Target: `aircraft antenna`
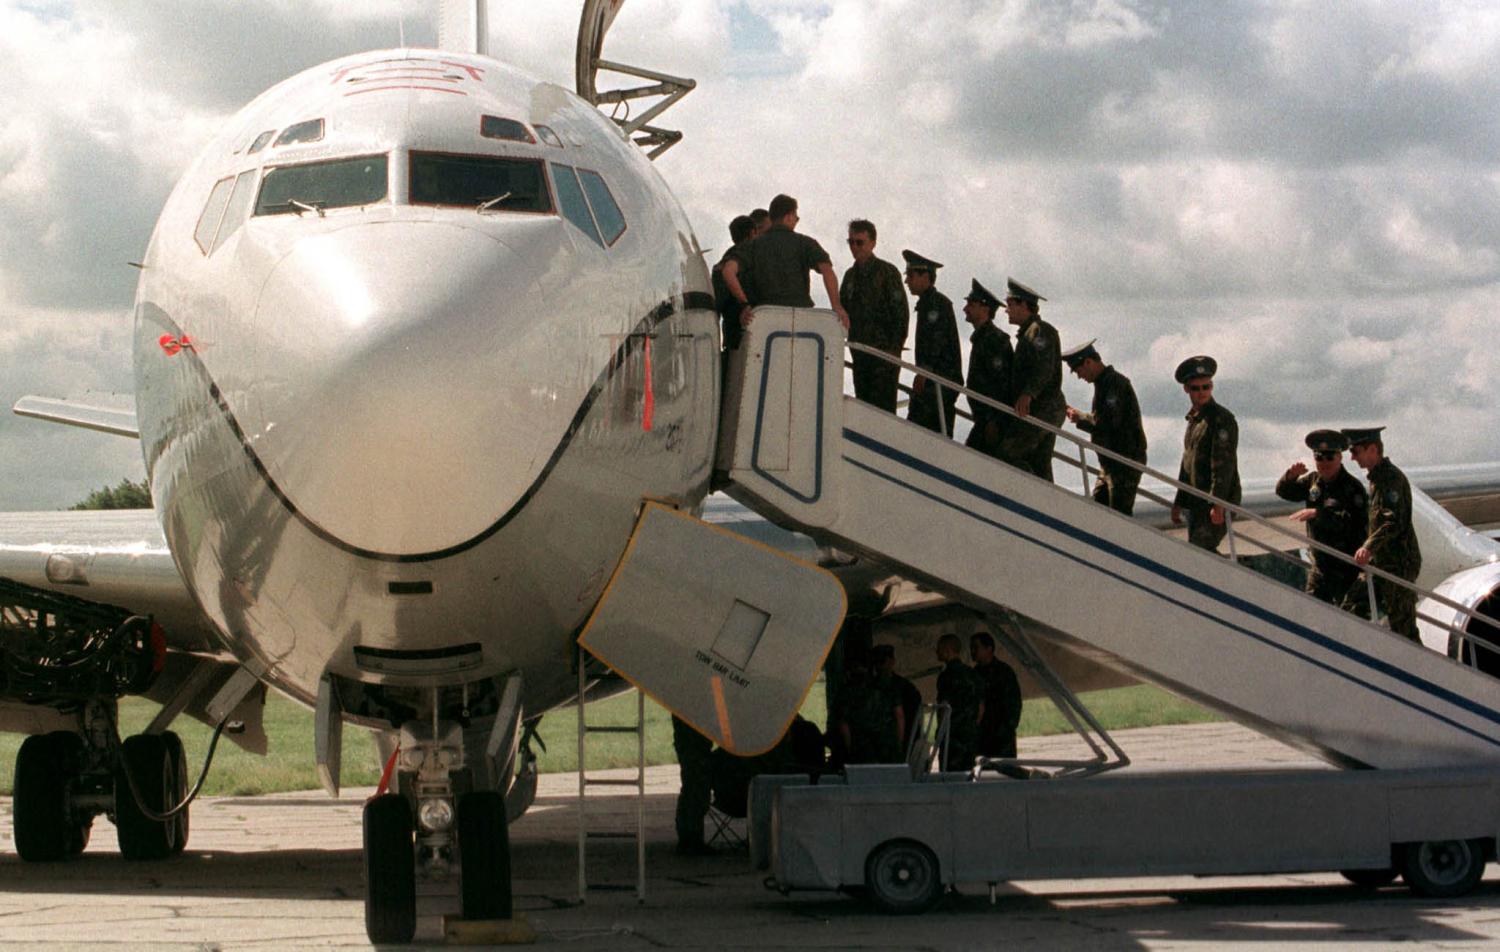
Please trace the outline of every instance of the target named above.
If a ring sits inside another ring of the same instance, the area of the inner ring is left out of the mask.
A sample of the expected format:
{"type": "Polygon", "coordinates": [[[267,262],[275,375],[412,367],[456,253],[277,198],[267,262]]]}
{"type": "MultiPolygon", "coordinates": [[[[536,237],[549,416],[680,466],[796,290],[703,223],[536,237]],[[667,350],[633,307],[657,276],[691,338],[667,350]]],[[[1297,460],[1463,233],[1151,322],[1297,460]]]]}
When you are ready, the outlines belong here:
{"type": "Polygon", "coordinates": [[[438,49],[454,52],[469,52],[488,56],[488,0],[440,0],[438,14],[438,49]]]}
{"type": "Polygon", "coordinates": [[[604,38],[625,0],[585,0],[578,34],[576,70],[577,93],[585,100],[597,106],[609,104],[614,108],[611,117],[636,145],[646,150],[648,158],[654,159],[682,139],[684,133],[652,125],[653,120],[695,88],[695,81],[644,68],[604,60],[601,54],[604,38]],[[650,81],[645,85],[600,91],[597,78],[601,72],[620,74],[650,81]],[[649,97],[662,97],[636,117],[630,117],[630,101],[649,97]]]}

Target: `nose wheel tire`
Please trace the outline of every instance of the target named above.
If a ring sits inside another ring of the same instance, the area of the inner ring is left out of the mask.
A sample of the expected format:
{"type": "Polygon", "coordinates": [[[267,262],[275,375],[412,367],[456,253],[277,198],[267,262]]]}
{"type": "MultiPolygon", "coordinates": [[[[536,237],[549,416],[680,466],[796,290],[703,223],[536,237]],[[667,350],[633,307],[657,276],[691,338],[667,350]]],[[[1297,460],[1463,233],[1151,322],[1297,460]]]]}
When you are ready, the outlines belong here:
{"type": "Polygon", "coordinates": [[[511,869],[507,814],[504,796],[497,791],[475,791],[464,795],[458,802],[457,829],[461,866],[462,912],[466,920],[512,919],[511,869]]]}
{"type": "Polygon", "coordinates": [[[926,911],[937,901],[942,891],[939,865],[936,857],[927,846],[912,840],[893,840],[878,846],[868,857],[865,868],[865,883],[870,900],[883,911],[894,914],[914,914],[926,911]]]}
{"type": "Polygon", "coordinates": [[[114,788],[115,820],[120,851],[126,860],[160,860],[181,850],[177,842],[179,823],[175,817],[164,822],[150,818],[145,809],[158,814],[177,804],[178,774],[165,736],[141,734],[126,738],[122,745],[121,765],[117,766],[114,788]]]}
{"type": "Polygon", "coordinates": [[[1469,893],[1482,878],[1486,857],[1484,840],[1480,839],[1431,841],[1407,844],[1402,852],[1401,872],[1403,880],[1412,891],[1424,897],[1445,898],[1460,896],[1469,893]]]}
{"type": "Polygon", "coordinates": [[[13,829],[17,852],[23,860],[30,862],[58,861],[76,856],[87,843],[93,817],[77,820],[70,806],[70,783],[77,777],[84,741],[68,731],[27,737],[18,751],[13,784],[13,829]]]}
{"type": "Polygon", "coordinates": [[[383,794],[366,803],[363,817],[364,857],[366,885],[365,916],[367,935],[373,944],[405,944],[412,941],[416,927],[415,862],[412,811],[406,799],[398,794],[383,794]]]}

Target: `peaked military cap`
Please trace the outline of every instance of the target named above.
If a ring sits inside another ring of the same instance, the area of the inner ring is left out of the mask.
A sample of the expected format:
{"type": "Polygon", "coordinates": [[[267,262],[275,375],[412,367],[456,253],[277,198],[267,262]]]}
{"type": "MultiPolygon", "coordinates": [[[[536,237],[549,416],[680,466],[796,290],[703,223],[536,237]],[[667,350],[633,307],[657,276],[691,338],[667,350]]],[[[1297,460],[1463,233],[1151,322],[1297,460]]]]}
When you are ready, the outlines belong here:
{"type": "Polygon", "coordinates": [[[906,271],[926,272],[934,275],[943,265],[938,262],[909,250],[903,250],[902,255],[906,263],[906,271]]]}
{"type": "Polygon", "coordinates": [[[1086,342],[1062,353],[1061,358],[1072,368],[1076,369],[1084,360],[1092,358],[1103,362],[1095,346],[1097,339],[1091,339],[1086,342]]]}
{"type": "Polygon", "coordinates": [[[1385,427],[1352,428],[1343,428],[1340,433],[1347,438],[1349,446],[1354,446],[1366,443],[1383,443],[1381,433],[1385,427]]]}
{"type": "Polygon", "coordinates": [[[975,279],[971,279],[971,290],[964,300],[976,302],[994,309],[1000,306],[1001,302],[998,298],[975,279]]]}
{"type": "Polygon", "coordinates": [[[1178,365],[1174,375],[1177,382],[1183,384],[1194,378],[1203,377],[1212,378],[1217,372],[1217,363],[1212,357],[1200,355],[1188,358],[1178,365]]]}
{"type": "Polygon", "coordinates": [[[1308,434],[1305,439],[1306,446],[1316,452],[1341,452],[1347,449],[1349,445],[1349,439],[1340,431],[1329,429],[1319,429],[1308,434]]]}
{"type": "Polygon", "coordinates": [[[1036,291],[1012,278],[1007,278],[1008,296],[1018,298],[1033,304],[1047,299],[1039,295],[1036,291]]]}

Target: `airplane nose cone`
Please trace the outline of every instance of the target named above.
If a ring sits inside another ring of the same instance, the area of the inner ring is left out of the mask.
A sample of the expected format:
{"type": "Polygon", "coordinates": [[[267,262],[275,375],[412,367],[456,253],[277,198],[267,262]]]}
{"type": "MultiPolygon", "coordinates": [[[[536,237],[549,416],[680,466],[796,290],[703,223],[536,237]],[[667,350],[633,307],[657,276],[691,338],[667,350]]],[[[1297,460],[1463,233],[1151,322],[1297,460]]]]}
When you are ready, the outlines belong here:
{"type": "Polygon", "coordinates": [[[359,225],[301,240],[273,270],[260,295],[255,321],[261,378],[274,381],[252,400],[250,446],[279,491],[303,518],[346,545],[392,557],[430,554],[464,544],[496,523],[532,484],[550,452],[543,429],[528,423],[525,403],[538,384],[514,358],[513,345],[528,333],[528,319],[545,312],[533,274],[504,244],[476,230],[437,222],[388,222],[359,225]]]}

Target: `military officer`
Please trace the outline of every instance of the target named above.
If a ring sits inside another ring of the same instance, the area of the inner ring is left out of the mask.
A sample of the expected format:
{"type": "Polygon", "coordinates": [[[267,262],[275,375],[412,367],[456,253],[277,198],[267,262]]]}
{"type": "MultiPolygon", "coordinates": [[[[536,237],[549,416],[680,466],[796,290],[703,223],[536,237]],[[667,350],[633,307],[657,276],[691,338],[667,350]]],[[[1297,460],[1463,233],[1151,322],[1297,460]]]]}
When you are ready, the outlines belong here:
{"type": "MultiPolygon", "coordinates": [[[[966,386],[971,390],[1008,405],[1014,400],[1011,391],[1011,370],[1014,354],[1009,336],[995,325],[993,318],[1000,306],[1000,300],[975,279],[971,279],[971,290],[965,300],[964,312],[968,323],[975,327],[971,337],[971,349],[966,386]]],[[[1001,434],[1010,418],[1004,412],[969,397],[973,426],[966,440],[966,446],[993,454],[998,446],[1001,434]]]]}
{"type": "MultiPolygon", "coordinates": [[[[1348,447],[1348,439],[1337,430],[1319,429],[1308,434],[1304,442],[1314,453],[1314,470],[1310,472],[1300,460],[1287,469],[1275,486],[1276,495],[1286,500],[1305,503],[1304,508],[1292,514],[1291,519],[1306,524],[1309,538],[1352,557],[1365,539],[1367,527],[1367,507],[1364,487],[1342,464],[1343,451],[1348,447]]],[[[1315,550],[1304,591],[1323,601],[1338,604],[1359,576],[1358,568],[1326,553],[1315,550]]]]}
{"type": "MultiPolygon", "coordinates": [[[[936,272],[942,267],[941,263],[904,249],[906,285],[918,297],[914,307],[917,324],[914,363],[919,367],[939,376],[956,381],[962,379],[962,365],[956,320],[950,299],[935,289],[936,272]]],[[[953,430],[953,413],[957,397],[957,391],[940,386],[935,380],[918,375],[913,380],[908,420],[951,437],[953,430]]]]}
{"type": "Polygon", "coordinates": [[[680,788],[675,807],[675,823],[678,852],[690,855],[713,852],[704,841],[704,821],[710,804],[711,794],[710,762],[713,746],[712,742],[674,714],[671,718],[674,748],[680,768],[680,788]]]}
{"type": "MultiPolygon", "coordinates": [[[[1215,401],[1213,395],[1216,360],[1207,356],[1196,356],[1183,361],[1176,370],[1175,379],[1182,385],[1191,402],[1184,439],[1184,450],[1178,480],[1228,503],[1237,504],[1241,501],[1241,489],[1237,465],[1238,426],[1234,415],[1215,401]]],[[[1186,512],[1190,543],[1216,552],[1227,531],[1223,507],[1180,489],[1171,508],[1171,522],[1180,525],[1186,512]]]]}
{"type": "Polygon", "coordinates": [[[1058,428],[1065,419],[1066,401],[1061,388],[1062,377],[1059,336],[1054,327],[1039,317],[1039,302],[1047,300],[1027,286],[1008,277],[1005,305],[1009,322],[1017,326],[1011,385],[1015,394],[1014,407],[1019,420],[1013,420],[1002,435],[997,454],[1002,460],[1051,482],[1052,476],[1052,457],[1055,435],[1023,421],[1029,416],[1058,428]]]}
{"type": "MultiPolygon", "coordinates": [[[[1095,387],[1090,413],[1085,413],[1070,405],[1066,409],[1067,419],[1090,436],[1096,445],[1144,465],[1147,460],[1147,447],[1139,404],[1130,379],[1104,363],[1095,346],[1095,339],[1063,353],[1062,358],[1074,374],[1095,387]]],[[[1093,493],[1094,500],[1126,515],[1131,515],[1141,475],[1140,471],[1101,456],[1099,460],[1101,473],[1093,493]]]]}
{"type": "Polygon", "coordinates": [[[943,667],[937,678],[937,701],[950,705],[948,752],[945,768],[951,771],[970,770],[973,766],[978,750],[978,733],[984,710],[983,696],[985,687],[979,676],[960,660],[961,646],[959,638],[952,633],[941,636],[936,647],[936,655],[943,667]]]}
{"type": "Polygon", "coordinates": [[[1017,676],[1010,665],[996,656],[994,639],[990,632],[981,629],[972,634],[970,640],[970,655],[974,663],[974,669],[984,686],[983,702],[984,708],[978,731],[978,753],[987,757],[1013,758],[1017,756],[1016,732],[1022,712],[1023,700],[1017,676]]]}
{"type": "MultiPolygon", "coordinates": [[[[869,220],[858,219],[848,222],[848,244],[855,263],[844,273],[839,293],[841,302],[850,316],[849,341],[880,349],[895,358],[900,358],[908,333],[907,301],[900,273],[895,266],[875,255],[877,227],[869,220]]],[[[897,405],[899,367],[870,354],[852,351],[853,379],[856,398],[894,413],[897,405]]]]}
{"type": "MultiPolygon", "coordinates": [[[[1412,493],[1407,477],[1384,454],[1381,432],[1385,427],[1343,429],[1342,434],[1349,440],[1351,458],[1367,472],[1368,484],[1367,535],[1353,555],[1360,566],[1370,565],[1408,581],[1416,580],[1421,566],[1421,554],[1412,521],[1412,493]]],[[[1415,641],[1419,640],[1416,618],[1417,594],[1413,589],[1399,586],[1377,577],[1374,581],[1375,593],[1393,631],[1415,641]]],[[[1361,575],[1352,585],[1343,601],[1343,608],[1371,617],[1366,581],[1361,575]]]]}

